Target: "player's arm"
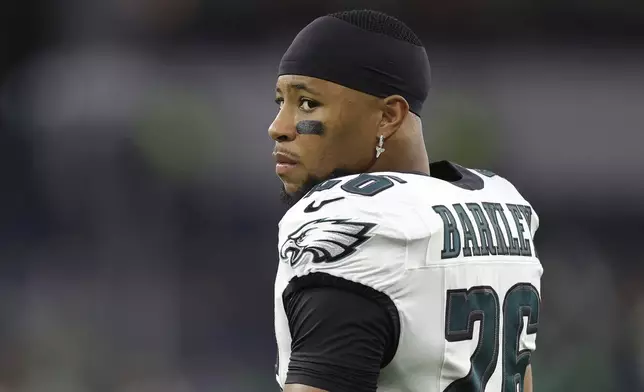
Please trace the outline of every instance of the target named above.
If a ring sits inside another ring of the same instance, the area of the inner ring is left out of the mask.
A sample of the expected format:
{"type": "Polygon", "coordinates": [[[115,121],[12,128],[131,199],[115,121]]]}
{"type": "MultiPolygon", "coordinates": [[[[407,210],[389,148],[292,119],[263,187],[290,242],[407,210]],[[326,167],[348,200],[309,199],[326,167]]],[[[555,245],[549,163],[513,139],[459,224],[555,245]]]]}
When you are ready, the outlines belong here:
{"type": "Polygon", "coordinates": [[[398,338],[398,328],[391,316],[391,310],[378,301],[375,290],[346,280],[322,273],[316,273],[298,279],[316,282],[293,290],[284,297],[285,309],[288,317],[292,338],[291,354],[284,392],[375,392],[381,367],[392,358],[398,338]]]}
{"type": "Polygon", "coordinates": [[[288,392],[329,392],[324,390],[304,385],[298,384],[287,384],[285,390],[283,391],[288,392]]]}
{"type": "Polygon", "coordinates": [[[524,392],[533,392],[533,388],[532,375],[531,365],[529,364],[526,369],[524,380],[524,392]]]}

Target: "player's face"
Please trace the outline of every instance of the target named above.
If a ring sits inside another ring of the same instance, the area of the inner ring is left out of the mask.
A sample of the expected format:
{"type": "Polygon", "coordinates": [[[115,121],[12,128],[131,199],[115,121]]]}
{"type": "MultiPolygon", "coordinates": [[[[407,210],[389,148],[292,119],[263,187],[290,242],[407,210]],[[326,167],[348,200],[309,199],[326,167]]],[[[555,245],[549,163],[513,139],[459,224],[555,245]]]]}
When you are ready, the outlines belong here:
{"type": "Polygon", "coordinates": [[[279,106],[279,112],[269,128],[269,135],[276,143],[274,153],[276,160],[276,172],[282,181],[286,192],[290,194],[298,192],[313,179],[324,180],[337,171],[352,172],[361,172],[371,166],[374,156],[373,152],[380,115],[377,98],[333,83],[310,77],[291,75],[279,76],[276,87],[276,102],[279,106]]]}

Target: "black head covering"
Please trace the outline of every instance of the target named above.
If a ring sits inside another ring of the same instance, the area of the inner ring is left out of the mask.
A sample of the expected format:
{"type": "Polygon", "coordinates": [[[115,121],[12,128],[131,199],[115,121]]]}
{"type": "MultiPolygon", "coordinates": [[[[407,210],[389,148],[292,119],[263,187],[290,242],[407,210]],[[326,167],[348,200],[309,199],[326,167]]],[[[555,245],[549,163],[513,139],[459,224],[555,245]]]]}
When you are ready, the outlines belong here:
{"type": "MultiPolygon", "coordinates": [[[[364,93],[382,98],[392,95],[400,95],[406,99],[412,112],[419,115],[429,90],[430,78],[430,67],[426,52],[419,40],[406,40],[384,33],[381,26],[375,31],[370,31],[369,27],[364,25],[360,26],[332,15],[328,15],[316,19],[300,31],[284,55],[279,66],[279,75],[300,75],[313,77],[333,82],[364,93]]],[[[385,16],[397,22],[393,17],[385,16]]]]}

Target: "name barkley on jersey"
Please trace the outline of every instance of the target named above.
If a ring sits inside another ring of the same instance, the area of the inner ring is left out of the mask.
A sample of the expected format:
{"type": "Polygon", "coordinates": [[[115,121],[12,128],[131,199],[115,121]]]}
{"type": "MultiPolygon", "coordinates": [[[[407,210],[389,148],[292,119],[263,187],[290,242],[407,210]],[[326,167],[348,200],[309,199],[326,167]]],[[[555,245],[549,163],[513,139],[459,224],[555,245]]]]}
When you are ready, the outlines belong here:
{"type": "Polygon", "coordinates": [[[529,234],[532,214],[531,206],[524,205],[483,202],[481,203],[456,203],[449,207],[442,205],[432,206],[433,210],[440,216],[443,222],[443,248],[441,252],[441,259],[455,258],[461,255],[465,257],[497,255],[522,256],[529,257],[533,256],[533,247],[529,239],[524,236],[526,227],[529,234]],[[512,218],[512,223],[515,229],[514,234],[507,216],[509,214],[512,218]],[[456,221],[455,214],[460,224],[460,231],[456,221]],[[466,208],[474,219],[472,220],[466,210],[466,208]]]}

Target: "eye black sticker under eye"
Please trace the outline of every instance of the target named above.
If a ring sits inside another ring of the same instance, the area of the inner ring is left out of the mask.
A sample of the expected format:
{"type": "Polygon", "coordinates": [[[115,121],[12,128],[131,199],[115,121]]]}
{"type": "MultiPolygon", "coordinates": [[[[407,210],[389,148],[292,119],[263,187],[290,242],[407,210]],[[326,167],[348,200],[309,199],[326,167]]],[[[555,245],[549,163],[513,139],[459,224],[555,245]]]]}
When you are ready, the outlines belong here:
{"type": "Polygon", "coordinates": [[[305,135],[322,135],[324,132],[324,126],[322,122],[313,120],[304,120],[296,123],[296,129],[297,133],[305,135]]]}

